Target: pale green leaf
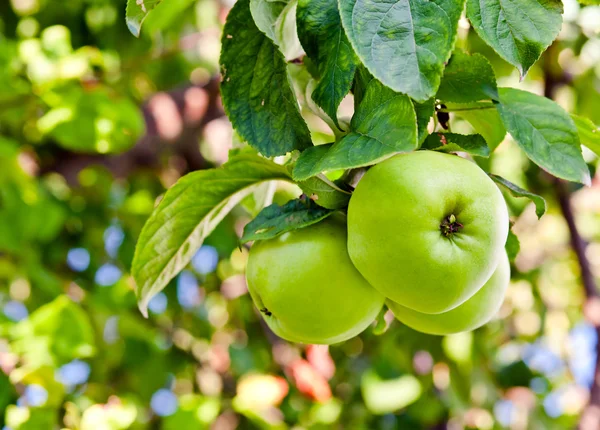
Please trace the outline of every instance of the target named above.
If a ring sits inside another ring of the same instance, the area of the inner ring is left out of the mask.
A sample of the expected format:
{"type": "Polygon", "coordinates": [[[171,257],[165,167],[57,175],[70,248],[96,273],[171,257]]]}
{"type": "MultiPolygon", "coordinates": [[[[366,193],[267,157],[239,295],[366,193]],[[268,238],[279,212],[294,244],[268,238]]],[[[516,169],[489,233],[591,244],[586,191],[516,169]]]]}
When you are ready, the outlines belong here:
{"type": "Polygon", "coordinates": [[[277,39],[275,31],[276,23],[283,10],[289,2],[286,0],[250,0],[250,9],[252,17],[256,26],[263,33],[270,38],[273,42],[277,43],[277,39]]]}
{"type": "Polygon", "coordinates": [[[127,0],[126,15],[126,23],[129,30],[134,36],[139,37],[144,20],[148,17],[148,14],[163,0],[127,0]]]}
{"type": "Polygon", "coordinates": [[[132,266],[132,273],[136,281],[136,291],[141,311],[145,314],[150,299],[165,287],[170,280],[187,265],[206,237],[237,203],[256,189],[258,185],[269,180],[290,180],[288,169],[253,153],[243,152],[234,156],[220,168],[193,172],[183,177],[168,191],[143,228],[137,244],[132,266]]]}
{"type": "Polygon", "coordinates": [[[298,32],[301,42],[308,56],[316,63],[319,73],[319,81],[312,95],[313,100],[319,105],[338,127],[337,110],[341,101],[350,90],[358,60],[346,36],[340,19],[337,0],[299,0],[297,12],[298,32]]]}
{"type": "Polygon", "coordinates": [[[584,145],[600,157],[600,128],[593,123],[590,119],[583,117],[577,115],[571,114],[571,118],[572,118],[578,130],[579,136],[582,144],[584,145]]]}
{"type": "Polygon", "coordinates": [[[506,135],[506,130],[503,124],[497,109],[493,108],[488,109],[468,110],[460,110],[463,109],[468,109],[468,105],[452,103],[446,103],[447,108],[454,111],[454,115],[467,121],[473,128],[475,132],[482,135],[491,151],[494,151],[497,146],[503,141],[506,135]]]}

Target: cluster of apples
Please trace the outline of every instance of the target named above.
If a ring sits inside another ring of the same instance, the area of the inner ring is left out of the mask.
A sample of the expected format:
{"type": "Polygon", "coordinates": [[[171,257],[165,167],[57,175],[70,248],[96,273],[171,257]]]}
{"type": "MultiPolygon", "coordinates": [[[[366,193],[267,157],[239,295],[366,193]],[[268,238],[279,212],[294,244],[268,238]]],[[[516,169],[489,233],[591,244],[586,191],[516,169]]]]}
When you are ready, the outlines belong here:
{"type": "Polygon", "coordinates": [[[502,195],[494,183],[476,164],[457,156],[429,151],[418,151],[393,157],[369,169],[357,186],[349,203],[347,218],[336,214],[314,225],[254,244],[250,251],[247,272],[249,292],[268,325],[277,335],[290,341],[312,344],[328,344],[340,342],[359,334],[373,322],[385,302],[397,319],[416,330],[439,335],[471,330],[485,324],[500,308],[510,277],[510,266],[504,248],[509,228],[508,211],[502,195]]]}

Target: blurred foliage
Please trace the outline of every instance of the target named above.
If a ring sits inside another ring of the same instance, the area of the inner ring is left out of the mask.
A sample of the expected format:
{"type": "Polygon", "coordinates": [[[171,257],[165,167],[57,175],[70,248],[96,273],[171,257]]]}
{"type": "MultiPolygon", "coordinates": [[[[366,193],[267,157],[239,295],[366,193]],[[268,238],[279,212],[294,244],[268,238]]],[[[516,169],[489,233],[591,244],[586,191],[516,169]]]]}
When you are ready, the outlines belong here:
{"type": "MultiPolygon", "coordinates": [[[[506,301],[493,322],[472,333],[437,338],[415,332],[386,315],[371,331],[332,348],[287,344],[269,334],[247,295],[243,273],[248,249],[237,246],[243,227],[266,197],[258,191],[229,215],[197,252],[190,266],[149,304],[150,318],[144,319],[138,310],[129,271],[137,236],[159,197],[186,169],[173,149],[152,165],[138,164],[117,175],[109,162],[121,160],[118,155],[93,156],[74,171],[64,171],[62,161],[81,160],[80,153],[112,153],[130,150],[145,132],[140,105],[157,93],[190,84],[203,85],[217,72],[220,29],[231,3],[212,0],[173,0],[158,4],[136,40],[127,30],[124,0],[13,0],[0,2],[0,425],[10,429],[231,429],[235,428],[462,429],[562,429],[574,427],[588,399],[596,355],[596,332],[584,319],[579,271],[550,177],[531,163],[507,136],[486,163],[491,171],[547,198],[549,212],[538,222],[533,205],[506,194],[520,244],[506,301]]],[[[565,22],[559,38],[520,86],[543,94],[543,74],[569,77],[558,85],[556,99],[566,110],[600,123],[600,6],[583,6],[565,0],[565,22]]],[[[573,205],[582,235],[589,241],[588,256],[595,277],[600,277],[600,182],[597,175],[592,188],[573,188],[573,205]]],[[[222,163],[236,139],[223,117],[208,122],[201,137],[191,142],[209,166],[222,163]]],[[[491,59],[501,85],[518,85],[518,73],[493,53],[465,24],[458,45],[491,59]]],[[[281,204],[300,194],[299,190],[280,184],[273,200],[281,204]]],[[[328,130],[316,120],[308,122],[315,140],[328,130]]],[[[455,131],[470,130],[468,115],[456,118],[455,131]]],[[[594,173],[598,158],[586,151],[585,157],[594,173]]],[[[304,111],[312,108],[300,93],[304,111]]]]}

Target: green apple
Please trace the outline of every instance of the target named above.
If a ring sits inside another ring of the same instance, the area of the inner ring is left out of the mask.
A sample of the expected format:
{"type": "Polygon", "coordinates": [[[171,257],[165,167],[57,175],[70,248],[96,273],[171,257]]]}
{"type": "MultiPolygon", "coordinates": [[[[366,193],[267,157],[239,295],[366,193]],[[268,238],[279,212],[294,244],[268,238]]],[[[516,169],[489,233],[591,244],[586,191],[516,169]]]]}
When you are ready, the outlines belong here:
{"type": "Polygon", "coordinates": [[[440,314],[423,314],[388,300],[388,307],[401,322],[418,331],[429,334],[444,335],[473,330],[487,323],[497,312],[502,304],[510,278],[510,264],[505,253],[498,266],[491,277],[475,295],[454,309],[440,314]]]}
{"type": "Polygon", "coordinates": [[[504,250],[509,224],[507,208],[501,193],[492,180],[475,164],[458,156],[430,151],[418,151],[412,153],[397,155],[371,168],[360,181],[351,198],[348,211],[348,250],[354,265],[370,284],[388,298],[404,306],[420,312],[432,314],[445,312],[459,305],[475,294],[492,275],[504,250]]]}
{"type": "Polygon", "coordinates": [[[256,242],[250,250],[246,273],[249,291],[254,302],[269,326],[279,336],[290,341],[311,344],[331,344],[346,340],[362,332],[376,317],[383,305],[385,298],[368,284],[352,264],[347,251],[347,234],[345,220],[331,217],[314,225],[287,233],[273,239],[256,242]]]}

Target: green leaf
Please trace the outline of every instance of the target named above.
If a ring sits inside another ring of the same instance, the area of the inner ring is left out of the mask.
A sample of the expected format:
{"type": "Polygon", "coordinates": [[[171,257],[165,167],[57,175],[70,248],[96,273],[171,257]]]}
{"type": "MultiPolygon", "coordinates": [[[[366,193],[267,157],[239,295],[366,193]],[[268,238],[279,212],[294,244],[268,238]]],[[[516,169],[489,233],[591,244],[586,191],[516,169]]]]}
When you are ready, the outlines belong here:
{"type": "Polygon", "coordinates": [[[250,11],[255,24],[257,28],[274,42],[277,43],[278,41],[275,30],[277,20],[288,3],[288,0],[250,0],[250,11]]]}
{"type": "Polygon", "coordinates": [[[466,103],[489,99],[498,100],[498,91],[494,72],[491,65],[485,57],[479,54],[470,55],[460,50],[455,50],[447,65],[436,97],[440,100],[461,103],[466,103]]]}
{"type": "Polygon", "coordinates": [[[384,0],[375,2],[366,0],[339,0],[342,22],[349,40],[363,63],[376,78],[393,90],[404,93],[422,103],[436,94],[445,63],[450,56],[456,38],[458,21],[464,6],[464,0],[384,0]]]}
{"type": "Polygon", "coordinates": [[[313,100],[317,103],[334,122],[339,129],[337,110],[341,101],[350,90],[358,60],[347,38],[342,26],[339,14],[337,0],[299,0],[297,11],[298,36],[308,56],[317,64],[320,77],[317,85],[312,95],[313,100]]]}
{"type": "Polygon", "coordinates": [[[76,152],[97,153],[116,153],[125,151],[133,146],[144,130],[144,122],[140,108],[130,99],[113,94],[106,88],[101,87],[88,91],[78,87],[72,86],[48,93],[44,96],[51,108],[47,113],[38,120],[37,125],[40,132],[53,138],[60,146],[76,152]]]}
{"type": "Polygon", "coordinates": [[[351,193],[341,188],[333,182],[328,179],[325,175],[320,174],[298,183],[298,184],[304,193],[321,206],[328,209],[338,209],[347,207],[351,196],[351,193]]]}
{"type": "Polygon", "coordinates": [[[242,244],[251,241],[271,239],[284,233],[312,225],[324,219],[332,214],[333,210],[323,208],[318,205],[308,197],[292,200],[282,206],[273,204],[263,209],[255,219],[250,222],[245,226],[243,234],[240,240],[242,244]]]}
{"type": "Polygon", "coordinates": [[[600,157],[600,128],[595,125],[590,119],[576,115],[572,114],[570,115],[574,122],[577,128],[581,143],[591,150],[600,157]]]}
{"type": "Polygon", "coordinates": [[[445,133],[437,132],[429,135],[425,141],[421,148],[431,150],[450,153],[451,152],[466,152],[476,156],[489,157],[490,151],[485,141],[482,136],[478,134],[470,135],[464,135],[452,133],[445,133]]]}
{"type": "Polygon", "coordinates": [[[582,156],[579,138],[574,122],[560,106],[551,100],[528,92],[509,88],[501,88],[500,93],[500,102],[496,105],[504,125],[518,144],[532,161],[553,175],[563,179],[590,184],[590,174],[587,166],[582,156]]]}
{"type": "Polygon", "coordinates": [[[468,122],[473,128],[475,132],[482,135],[491,151],[494,151],[499,144],[503,141],[506,135],[506,129],[503,124],[497,109],[461,110],[467,108],[469,105],[452,103],[446,103],[447,108],[452,110],[459,109],[453,114],[468,122]]]}
{"type": "Polygon", "coordinates": [[[143,228],[137,244],[132,266],[132,273],[137,283],[136,292],[138,297],[140,310],[146,315],[148,302],[156,294],[161,291],[174,276],[186,266],[206,237],[237,203],[255,190],[258,185],[269,180],[291,180],[287,168],[252,153],[242,152],[235,155],[225,164],[219,168],[194,172],[183,177],[168,191],[143,228]]]}
{"type": "Polygon", "coordinates": [[[510,229],[509,231],[505,247],[508,257],[510,261],[514,261],[516,257],[520,250],[520,242],[517,236],[510,229]]]}
{"type": "Polygon", "coordinates": [[[126,10],[126,23],[129,30],[134,36],[139,37],[142,25],[148,14],[163,0],[128,0],[126,10]]]}
{"type": "Polygon", "coordinates": [[[293,174],[295,180],[304,180],[321,172],[339,169],[347,169],[374,164],[397,153],[413,151],[417,146],[417,132],[415,111],[411,101],[407,96],[393,91],[385,87],[378,80],[373,80],[369,83],[364,97],[351,122],[351,132],[336,143],[312,147],[302,153],[296,163],[293,174]]]}
{"type": "Polygon", "coordinates": [[[530,67],[537,61],[541,54],[552,42],[557,37],[562,25],[562,18],[563,6],[561,0],[520,0],[516,1],[508,0],[467,0],[467,15],[478,35],[503,58],[518,69],[523,78],[526,74],[530,67]]]}
{"type": "Polygon", "coordinates": [[[521,197],[527,198],[534,203],[536,208],[536,212],[538,219],[542,217],[546,211],[546,203],[544,199],[540,196],[536,194],[530,192],[524,189],[500,176],[490,173],[489,177],[497,183],[505,187],[513,196],[518,198],[521,197]]]}
{"type": "Polygon", "coordinates": [[[239,0],[230,12],[223,32],[221,56],[220,60],[222,71],[221,93],[225,110],[234,127],[241,137],[265,156],[283,155],[295,149],[301,150],[311,146],[310,134],[307,126],[299,112],[297,100],[291,86],[287,73],[285,60],[275,44],[256,27],[251,15],[248,0],[239,0]]]}
{"type": "Polygon", "coordinates": [[[435,98],[432,98],[423,103],[419,103],[413,100],[413,105],[415,110],[417,122],[418,136],[418,145],[422,144],[428,134],[427,128],[431,118],[433,116],[435,108],[435,98]]]}

